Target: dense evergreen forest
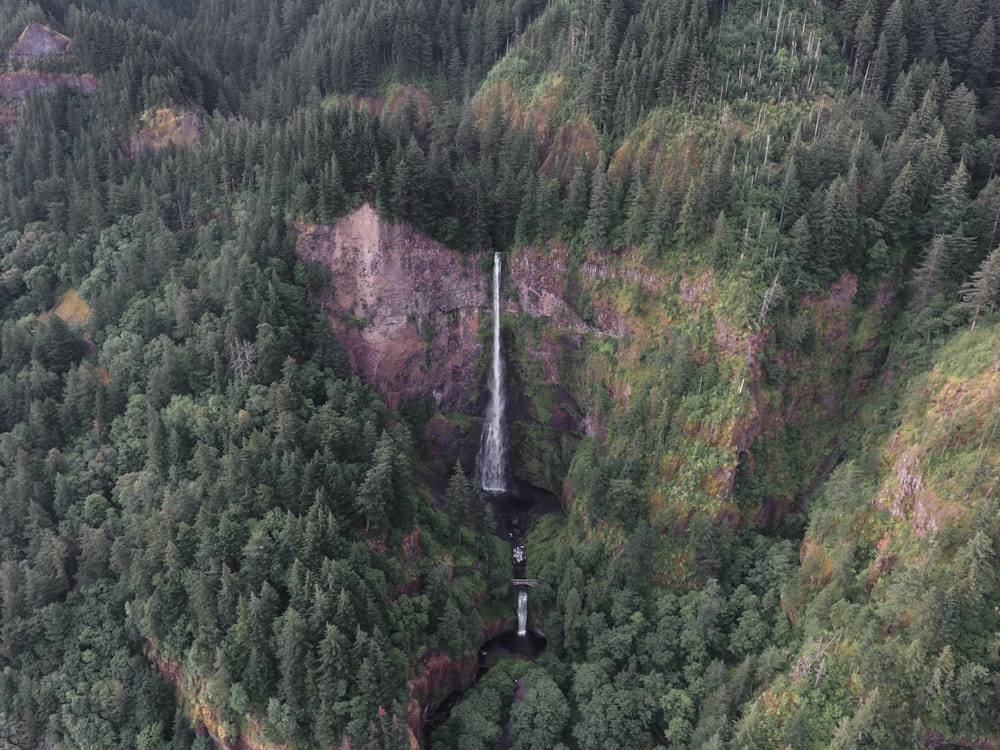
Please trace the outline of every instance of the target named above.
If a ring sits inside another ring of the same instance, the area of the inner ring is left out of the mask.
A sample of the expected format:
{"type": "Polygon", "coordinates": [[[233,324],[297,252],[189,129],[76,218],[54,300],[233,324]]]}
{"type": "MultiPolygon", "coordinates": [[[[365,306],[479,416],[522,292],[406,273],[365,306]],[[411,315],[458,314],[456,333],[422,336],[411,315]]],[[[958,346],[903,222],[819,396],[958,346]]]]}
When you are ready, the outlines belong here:
{"type": "Polygon", "coordinates": [[[182,749],[248,740],[285,748],[499,748],[504,727],[514,748],[872,748],[990,746],[1000,743],[1000,526],[998,514],[1000,299],[1000,58],[1000,0],[366,0],[0,0],[0,50],[12,49],[28,23],[39,22],[73,40],[70,54],[8,58],[0,94],[26,75],[36,91],[0,99],[0,748],[182,749]],[[356,376],[318,304],[330,274],[295,257],[297,222],[331,223],[363,203],[460,251],[564,247],[584,321],[615,295],[640,343],[587,340],[568,388],[600,427],[573,438],[563,469],[565,514],[548,516],[531,533],[532,601],[549,643],[537,662],[501,661],[470,690],[428,741],[412,734],[409,683],[432,653],[473,658],[493,621],[510,615],[510,556],[467,466],[455,459],[447,478],[426,458],[420,408],[394,410],[356,376]],[[663,282],[656,290],[585,276],[593,258],[663,282]],[[700,315],[685,307],[681,278],[711,279],[715,296],[700,315]],[[736,431],[751,408],[776,415],[736,449],[717,435],[736,431]],[[760,343],[751,357],[724,352],[716,341],[723,327],[760,343]],[[161,146],[169,120],[194,115],[196,138],[161,146]],[[734,471],[724,492],[711,479],[721,465],[734,471]]]}

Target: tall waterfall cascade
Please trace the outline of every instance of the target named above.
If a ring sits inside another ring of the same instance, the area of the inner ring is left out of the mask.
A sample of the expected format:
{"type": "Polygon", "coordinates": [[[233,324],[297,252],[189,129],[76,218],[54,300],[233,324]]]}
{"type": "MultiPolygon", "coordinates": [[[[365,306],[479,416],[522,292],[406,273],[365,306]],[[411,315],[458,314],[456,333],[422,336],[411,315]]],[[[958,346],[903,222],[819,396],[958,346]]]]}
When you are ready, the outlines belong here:
{"type": "Polygon", "coordinates": [[[520,638],[526,636],[527,632],[528,600],[527,592],[522,591],[518,593],[517,608],[518,627],[517,634],[520,638]]]}
{"type": "Polygon", "coordinates": [[[500,283],[502,271],[502,255],[497,251],[494,255],[493,284],[493,322],[492,359],[488,382],[490,398],[477,459],[478,470],[482,488],[488,492],[504,492],[507,488],[506,475],[506,463],[507,440],[505,419],[504,366],[502,355],[500,336],[500,283]]]}
{"type": "MultiPolygon", "coordinates": [[[[502,254],[495,251],[493,271],[493,328],[491,365],[488,379],[489,399],[477,459],[477,469],[483,491],[496,495],[509,491],[506,469],[507,435],[505,419],[505,377],[503,355],[501,346],[500,291],[502,272],[502,254]]],[[[517,595],[517,636],[524,639],[527,634],[528,604],[528,593],[520,590],[517,595]]],[[[515,570],[520,567],[522,571],[526,558],[524,545],[511,539],[514,544],[512,551],[515,570]]]]}

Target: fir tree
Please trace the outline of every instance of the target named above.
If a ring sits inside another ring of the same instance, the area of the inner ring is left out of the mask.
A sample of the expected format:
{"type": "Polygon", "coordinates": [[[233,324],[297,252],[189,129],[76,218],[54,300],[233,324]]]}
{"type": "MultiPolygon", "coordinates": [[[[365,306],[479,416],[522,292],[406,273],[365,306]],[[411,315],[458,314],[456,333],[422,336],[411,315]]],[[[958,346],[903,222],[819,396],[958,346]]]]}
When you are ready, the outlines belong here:
{"type": "Polygon", "coordinates": [[[960,295],[960,308],[971,316],[971,328],[974,329],[980,317],[984,314],[993,314],[1000,299],[1000,248],[996,248],[986,257],[981,266],[963,286],[960,295]]]}

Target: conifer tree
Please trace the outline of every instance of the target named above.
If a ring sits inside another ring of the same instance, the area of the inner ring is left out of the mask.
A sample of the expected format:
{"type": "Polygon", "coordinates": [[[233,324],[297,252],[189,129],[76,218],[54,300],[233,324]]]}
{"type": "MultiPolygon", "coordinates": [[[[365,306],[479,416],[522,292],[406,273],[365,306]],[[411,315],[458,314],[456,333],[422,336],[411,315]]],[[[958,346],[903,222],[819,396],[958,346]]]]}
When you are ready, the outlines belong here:
{"type": "Polygon", "coordinates": [[[856,190],[853,180],[847,180],[839,176],[829,186],[823,203],[822,226],[823,231],[822,240],[823,256],[818,260],[822,267],[828,269],[836,268],[846,262],[850,268],[858,269],[859,220],[857,207],[856,190]]]}
{"type": "Polygon", "coordinates": [[[389,517],[390,509],[394,508],[396,500],[394,482],[394,465],[395,453],[393,440],[387,432],[383,432],[374,451],[371,468],[367,472],[356,498],[356,506],[365,519],[365,534],[373,530],[381,531],[389,517]]]}
{"type": "Polygon", "coordinates": [[[638,243],[646,237],[646,228],[649,212],[649,200],[645,180],[641,174],[637,172],[632,177],[628,202],[628,212],[626,222],[626,240],[631,244],[638,243]]]}
{"type": "Polygon", "coordinates": [[[939,291],[947,276],[948,267],[951,262],[951,257],[949,245],[949,237],[938,234],[933,238],[922,262],[918,268],[914,277],[915,296],[913,307],[918,310],[927,307],[932,297],[939,291]]]}
{"type": "Polygon", "coordinates": [[[590,197],[589,208],[583,230],[583,237],[585,242],[600,247],[605,247],[608,243],[608,235],[611,207],[610,187],[608,183],[607,162],[605,154],[601,151],[594,173],[590,197]]]}
{"type": "Polygon", "coordinates": [[[467,476],[460,462],[456,461],[446,491],[445,498],[449,512],[459,525],[467,525],[473,516],[474,503],[478,500],[474,485],[467,476]]]}
{"type": "Polygon", "coordinates": [[[951,147],[950,151],[952,159],[962,158],[962,165],[967,156],[964,152],[969,150],[976,139],[976,128],[977,105],[976,96],[963,82],[952,90],[942,108],[942,121],[951,147]]]}
{"type": "Polygon", "coordinates": [[[579,155],[574,173],[568,186],[562,214],[562,222],[564,230],[569,233],[579,231],[584,225],[589,214],[591,173],[589,162],[584,155],[579,155]]]}
{"type": "Polygon", "coordinates": [[[912,163],[908,161],[893,182],[888,195],[879,213],[879,217],[889,238],[898,241],[905,237],[910,229],[909,224],[912,220],[912,205],[915,187],[914,180],[914,171],[912,163]]]}
{"type": "Polygon", "coordinates": [[[283,615],[281,628],[278,634],[278,657],[281,680],[281,698],[287,704],[301,711],[307,704],[306,678],[309,659],[306,622],[299,612],[290,607],[283,615]]]}
{"type": "Polygon", "coordinates": [[[935,195],[932,202],[931,220],[933,231],[937,234],[954,234],[958,228],[966,219],[970,204],[969,193],[971,177],[964,161],[961,161],[950,178],[935,195]]]}
{"type": "Polygon", "coordinates": [[[996,50],[996,30],[994,16],[990,15],[986,19],[974,37],[969,53],[969,72],[968,79],[973,85],[974,89],[981,92],[982,87],[986,84],[993,69],[996,50]]]}
{"type": "Polygon", "coordinates": [[[1000,247],[993,250],[986,258],[981,266],[963,286],[960,295],[960,307],[971,315],[971,328],[974,329],[981,315],[993,313],[1000,299],[1000,247]]]}

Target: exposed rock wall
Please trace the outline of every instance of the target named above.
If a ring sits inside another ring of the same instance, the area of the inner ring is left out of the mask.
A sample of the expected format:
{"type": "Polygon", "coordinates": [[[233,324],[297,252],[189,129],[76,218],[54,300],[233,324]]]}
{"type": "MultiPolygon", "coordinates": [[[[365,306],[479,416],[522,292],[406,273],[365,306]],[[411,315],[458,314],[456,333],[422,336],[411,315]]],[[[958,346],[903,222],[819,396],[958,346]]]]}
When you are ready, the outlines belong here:
{"type": "Polygon", "coordinates": [[[134,159],[144,152],[155,152],[171,144],[180,147],[188,147],[197,142],[201,133],[201,121],[197,114],[187,108],[159,108],[147,111],[142,115],[139,130],[124,143],[124,149],[134,159]]]}
{"type": "MultiPolygon", "coordinates": [[[[874,339],[859,339],[853,334],[857,279],[848,273],[820,297],[805,297],[798,319],[784,324],[806,326],[816,346],[795,353],[768,346],[773,329],[738,326],[719,308],[722,294],[709,270],[664,268],[650,263],[633,248],[578,259],[560,242],[505,253],[503,304],[508,365],[508,413],[520,477],[558,493],[577,437],[600,432],[601,424],[586,402],[597,378],[621,410],[627,409],[635,383],[660,379],[655,351],[679,330],[693,331],[696,362],[715,360],[722,383],[693,415],[678,412],[683,438],[660,458],[661,480],[674,483],[680,464],[693,453],[710,457],[696,486],[702,497],[737,524],[747,519],[770,529],[805,492],[810,492],[834,464],[839,450],[835,434],[815,427],[840,420],[846,399],[863,395],[880,361],[874,339]],[[741,464],[768,489],[758,508],[738,510],[730,504],[741,464]],[[808,487],[771,472],[797,450],[801,453],[808,487]],[[797,433],[807,449],[793,445],[797,433]],[[690,321],[707,320],[701,330],[690,321]],[[771,382],[768,370],[782,376],[771,382]]],[[[437,458],[470,460],[478,432],[474,421],[449,419],[449,411],[474,416],[481,414],[489,333],[491,253],[462,255],[405,226],[383,221],[367,203],[332,226],[300,226],[299,256],[328,265],[333,277],[323,300],[337,336],[348,351],[353,372],[375,387],[394,409],[431,396],[437,409],[424,434],[437,458]]],[[[873,331],[893,300],[881,293],[863,313],[873,331]]]]}
{"type": "Polygon", "coordinates": [[[368,203],[331,226],[300,226],[299,257],[324,263],[332,272],[331,286],[322,301],[330,313],[331,324],[350,356],[352,371],[376,387],[394,409],[411,400],[431,396],[440,410],[470,411],[478,392],[476,362],[483,348],[478,338],[481,316],[487,308],[487,279],[477,266],[477,256],[465,256],[428,238],[408,226],[382,221],[368,203]]]}
{"type": "Polygon", "coordinates": [[[25,100],[32,91],[48,94],[64,89],[68,89],[83,94],[92,94],[97,90],[99,83],[97,77],[90,74],[73,75],[58,73],[41,73],[25,71],[0,73],[0,134],[5,134],[17,121],[22,110],[26,105],[25,100]]]}
{"type": "Polygon", "coordinates": [[[70,54],[73,50],[73,44],[72,40],[42,24],[33,21],[22,32],[17,41],[8,52],[8,59],[12,64],[38,58],[70,54]]]}
{"type": "Polygon", "coordinates": [[[18,71],[0,74],[0,97],[11,99],[24,100],[31,92],[52,93],[61,89],[68,89],[85,94],[92,94],[98,89],[98,80],[96,76],[89,74],[40,73],[25,71],[18,71]]]}
{"type": "MultiPolygon", "coordinates": [[[[480,374],[475,365],[483,350],[479,327],[488,323],[489,273],[482,267],[493,262],[484,253],[463,255],[428,238],[409,226],[392,224],[381,219],[368,204],[330,226],[300,225],[299,257],[323,263],[332,271],[331,286],[322,301],[331,314],[331,324],[349,353],[353,371],[372,384],[384,395],[394,408],[410,399],[433,395],[440,410],[469,410],[478,395],[480,374]]],[[[591,322],[585,321],[576,307],[574,290],[567,288],[568,248],[554,244],[543,249],[529,247],[507,256],[503,312],[547,319],[559,332],[578,343],[585,335],[618,336],[629,334],[626,324],[609,311],[598,308],[591,322]]],[[[555,385],[557,352],[543,346],[529,353],[541,366],[547,382],[555,385]]]]}
{"type": "MultiPolygon", "coordinates": [[[[431,240],[413,228],[384,221],[367,204],[331,226],[300,226],[299,256],[324,263],[332,272],[331,284],[324,297],[337,336],[349,352],[353,372],[375,386],[393,408],[413,400],[432,397],[439,413],[458,412],[474,416],[480,413],[489,322],[489,254],[464,256],[431,240]]],[[[713,311],[719,295],[710,275],[680,276],[675,293],[664,287],[666,281],[626,249],[621,256],[595,256],[575,263],[567,246],[552,242],[543,247],[525,247],[506,255],[503,310],[518,321],[507,325],[512,393],[510,412],[519,464],[526,477],[558,492],[560,464],[548,476],[541,466],[569,461],[562,448],[563,437],[586,434],[589,416],[574,403],[574,385],[564,382],[566,351],[585,347],[584,339],[620,342],[624,356],[635,360],[635,352],[652,346],[677,323],[664,320],[662,329],[648,321],[638,328],[635,313],[623,308],[617,289],[640,289],[663,300],[677,293],[682,315],[697,316],[704,307],[713,311]],[[533,330],[529,335],[516,330],[520,321],[533,330]]],[[[714,350],[702,356],[718,358],[732,373],[735,408],[683,426],[686,436],[715,450],[718,463],[710,468],[699,487],[711,497],[724,502],[732,496],[739,462],[745,459],[753,470],[755,439],[778,440],[788,424],[831,418],[840,407],[839,399],[824,405],[821,396],[832,388],[823,375],[829,363],[807,363],[799,373],[794,363],[784,363],[794,374],[792,385],[776,394],[760,391],[768,330],[752,332],[734,327],[722,315],[712,314],[714,350]]],[[[834,286],[825,298],[805,303],[814,312],[823,353],[842,359],[853,354],[845,321],[855,296],[856,280],[849,276],[834,286]]],[[[463,434],[457,424],[436,415],[427,428],[431,442],[450,458],[475,444],[475,434],[463,434]]],[[[791,494],[755,511],[758,522],[769,527],[789,509],[791,494]]],[[[604,374],[613,397],[627,405],[631,386],[612,375],[612,366],[604,374]]],[[[828,455],[836,446],[819,445],[817,455],[828,455]]]]}
{"type": "MultiPolygon", "coordinates": [[[[488,347],[492,253],[461,254],[432,240],[411,227],[383,221],[367,203],[331,226],[299,225],[298,256],[325,264],[332,273],[331,283],[321,300],[330,314],[331,326],[349,354],[352,372],[374,386],[394,409],[424,398],[432,398],[436,412],[424,431],[432,457],[470,460],[476,436],[468,434],[468,422],[448,420],[447,413],[480,414],[488,347]]],[[[547,388],[552,394],[544,414],[536,414],[530,401],[513,392],[510,420],[536,426],[531,446],[519,444],[516,450],[537,453],[538,440],[559,444],[561,435],[581,431],[570,396],[560,384],[559,364],[567,344],[578,347],[586,335],[601,337],[628,332],[612,312],[598,307],[586,322],[576,308],[577,291],[567,281],[568,248],[558,245],[523,249],[505,256],[502,306],[505,315],[523,314],[548,321],[544,334],[530,341],[520,341],[522,361],[530,362],[531,372],[520,373],[534,389],[547,388]]],[[[547,480],[527,466],[529,481],[541,481],[555,491],[561,483],[547,480]]]]}

